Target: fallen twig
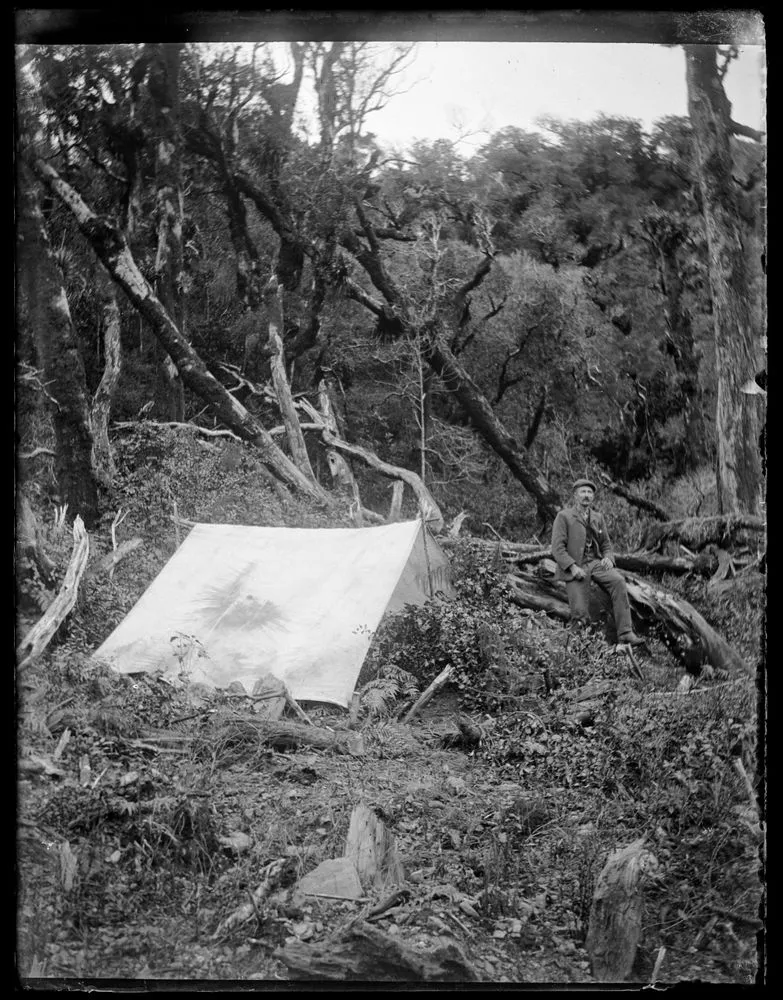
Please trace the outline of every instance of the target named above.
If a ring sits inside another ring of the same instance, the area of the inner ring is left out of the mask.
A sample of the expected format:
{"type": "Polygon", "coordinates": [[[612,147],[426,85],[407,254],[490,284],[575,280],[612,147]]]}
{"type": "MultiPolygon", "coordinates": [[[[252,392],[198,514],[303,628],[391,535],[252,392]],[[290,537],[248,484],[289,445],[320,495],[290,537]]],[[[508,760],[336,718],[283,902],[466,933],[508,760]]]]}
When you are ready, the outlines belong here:
{"type": "Polygon", "coordinates": [[[216,940],[229,931],[240,925],[259,913],[258,907],[273,891],[289,859],[285,858],[273,861],[266,865],[263,871],[263,880],[250,894],[250,902],[242,905],[236,909],[221,921],[212,936],[212,940],[216,940]]]}

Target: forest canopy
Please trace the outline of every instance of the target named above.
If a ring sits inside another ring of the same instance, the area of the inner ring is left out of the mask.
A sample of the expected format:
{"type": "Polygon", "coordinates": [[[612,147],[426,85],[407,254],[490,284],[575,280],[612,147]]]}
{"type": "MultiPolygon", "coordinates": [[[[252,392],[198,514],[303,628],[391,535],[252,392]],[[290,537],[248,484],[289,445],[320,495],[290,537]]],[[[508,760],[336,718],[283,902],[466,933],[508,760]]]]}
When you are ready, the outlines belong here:
{"type": "Polygon", "coordinates": [[[330,394],[340,436],[397,467],[416,470],[437,504],[448,511],[488,509],[497,528],[508,535],[551,520],[572,477],[594,469],[627,486],[652,484],[661,496],[667,482],[717,473],[708,512],[759,514],[762,491],[764,379],[764,137],[733,121],[721,81],[736,51],[709,46],[687,46],[690,116],[662,119],[648,132],[636,120],[602,115],[590,121],[539,120],[537,131],[501,128],[469,155],[447,140],[418,141],[405,151],[386,148],[372,130],[372,111],[394,100],[396,80],[413,47],[314,41],[266,44],[31,45],[18,47],[18,425],[20,454],[52,459],[52,495],[93,522],[114,475],[109,425],[142,419],[228,429],[260,452],[274,480],[324,502],[320,434],[298,428],[296,399],[315,401],[319,384],[330,394]],[[512,481],[521,486],[511,507],[502,499],[512,481]],[[286,435],[271,437],[282,411],[286,435]]]}

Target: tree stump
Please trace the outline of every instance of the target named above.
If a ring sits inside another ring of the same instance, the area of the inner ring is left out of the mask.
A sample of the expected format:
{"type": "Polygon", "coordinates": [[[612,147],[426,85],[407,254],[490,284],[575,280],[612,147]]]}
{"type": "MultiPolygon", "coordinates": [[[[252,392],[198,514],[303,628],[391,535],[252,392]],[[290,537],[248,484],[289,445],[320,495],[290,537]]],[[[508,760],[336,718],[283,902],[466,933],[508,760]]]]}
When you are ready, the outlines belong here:
{"type": "Polygon", "coordinates": [[[631,971],[641,935],[643,908],[643,876],[654,872],[658,863],[651,853],[643,849],[644,837],[610,855],[596,883],[590,915],[586,946],[591,961],[593,977],[602,982],[624,982],[631,971]]]}
{"type": "Polygon", "coordinates": [[[370,808],[363,804],[358,804],[354,809],[351,816],[344,855],[352,861],[364,886],[381,887],[392,884],[398,885],[404,882],[404,872],[397,853],[395,839],[383,822],[370,808]]]}

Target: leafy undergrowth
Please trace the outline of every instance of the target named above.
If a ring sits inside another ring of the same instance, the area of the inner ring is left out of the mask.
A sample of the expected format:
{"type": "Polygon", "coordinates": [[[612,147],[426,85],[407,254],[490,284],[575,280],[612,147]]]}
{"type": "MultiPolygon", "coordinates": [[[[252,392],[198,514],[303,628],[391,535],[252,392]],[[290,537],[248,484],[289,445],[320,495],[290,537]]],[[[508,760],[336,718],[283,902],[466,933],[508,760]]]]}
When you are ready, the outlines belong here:
{"type": "MultiPolygon", "coordinates": [[[[300,748],[284,752],[227,741],[225,723],[252,710],[249,700],[145,675],[123,677],[87,664],[77,644],[62,645],[19,680],[18,893],[17,968],[22,979],[284,981],[291,977],[277,950],[293,939],[318,944],[370,912],[389,891],[369,889],[358,902],[296,896],[295,882],[322,861],[343,855],[351,810],[362,801],[374,809],[395,836],[409,891],[374,923],[418,949],[456,942],[480,980],[490,983],[594,983],[584,945],[595,882],[610,853],[643,836],[658,862],[658,876],[645,886],[645,922],[631,981],[647,983],[659,958],[658,982],[752,983],[760,968],[757,938],[762,890],[763,832],[746,778],[756,780],[757,690],[752,680],[702,676],[686,695],[676,691],[682,672],[654,640],[639,658],[645,680],[632,675],[626,656],[595,633],[576,633],[543,617],[505,605],[489,569],[464,575],[463,593],[451,606],[408,610],[378,635],[363,683],[362,754],[300,748]],[[407,726],[394,721],[402,704],[439,671],[450,650],[456,681],[407,726]],[[282,861],[277,889],[228,931],[220,924],[250,899],[269,862],[282,861]],[[507,639],[505,658],[489,661],[475,635],[496,629],[507,639]],[[482,736],[470,747],[454,746],[457,714],[469,716],[482,736]]],[[[316,726],[347,729],[347,713],[333,706],[305,705],[316,726]]]]}

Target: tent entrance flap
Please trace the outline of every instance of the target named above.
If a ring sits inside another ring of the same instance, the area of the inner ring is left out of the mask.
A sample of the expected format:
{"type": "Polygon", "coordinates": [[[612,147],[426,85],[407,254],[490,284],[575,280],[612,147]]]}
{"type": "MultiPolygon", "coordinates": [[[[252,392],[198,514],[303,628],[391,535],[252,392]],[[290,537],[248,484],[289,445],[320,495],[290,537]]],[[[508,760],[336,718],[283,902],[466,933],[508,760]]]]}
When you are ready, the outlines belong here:
{"type": "Polygon", "coordinates": [[[249,692],[260,674],[267,671],[282,679],[294,698],[348,705],[372,637],[385,611],[398,611],[407,604],[421,604],[431,596],[453,597],[448,560],[433,537],[426,534],[419,520],[361,529],[306,529],[197,524],[134,607],[93,655],[123,673],[159,670],[221,688],[239,680],[249,692]]]}

